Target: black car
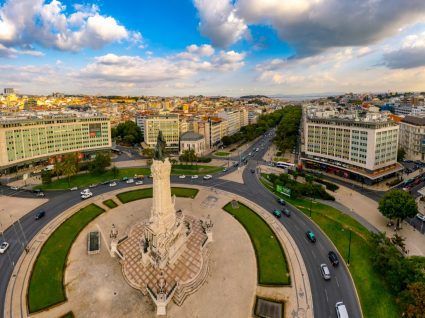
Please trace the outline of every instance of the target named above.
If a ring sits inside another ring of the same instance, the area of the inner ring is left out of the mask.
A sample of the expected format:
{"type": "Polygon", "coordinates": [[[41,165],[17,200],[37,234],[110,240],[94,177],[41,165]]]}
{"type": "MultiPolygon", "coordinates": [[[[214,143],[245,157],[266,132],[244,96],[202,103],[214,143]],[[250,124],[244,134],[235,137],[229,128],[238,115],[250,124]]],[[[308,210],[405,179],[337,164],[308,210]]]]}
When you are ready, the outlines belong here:
{"type": "Polygon", "coordinates": [[[45,216],[46,212],[45,211],[41,211],[37,213],[35,217],[35,220],[38,220],[45,216]]]}
{"type": "Polygon", "coordinates": [[[331,251],[328,253],[328,257],[330,261],[333,266],[337,266],[339,265],[339,261],[337,256],[335,252],[331,251]]]}
{"type": "Polygon", "coordinates": [[[286,205],[286,202],[281,198],[277,198],[277,202],[282,205],[286,205]]]}
{"type": "Polygon", "coordinates": [[[251,169],[250,171],[251,173],[255,173],[255,169],[251,169]]]}
{"type": "Polygon", "coordinates": [[[291,214],[289,210],[285,208],[282,210],[282,211],[285,216],[290,217],[291,214]]]}

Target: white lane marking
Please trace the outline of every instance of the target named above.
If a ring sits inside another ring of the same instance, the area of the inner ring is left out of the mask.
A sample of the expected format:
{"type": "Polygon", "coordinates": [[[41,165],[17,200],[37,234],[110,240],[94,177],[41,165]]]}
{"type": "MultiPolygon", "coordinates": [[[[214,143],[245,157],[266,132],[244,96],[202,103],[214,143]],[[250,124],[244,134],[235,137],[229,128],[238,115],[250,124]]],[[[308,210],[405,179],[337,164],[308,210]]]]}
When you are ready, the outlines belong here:
{"type": "Polygon", "coordinates": [[[339,282],[336,276],[335,278],[336,282],[338,286],[339,289],[340,287],[339,282]]]}
{"type": "Polygon", "coordinates": [[[329,303],[329,301],[327,291],[325,287],[324,291],[325,289],[325,294],[327,303],[329,303]]]}

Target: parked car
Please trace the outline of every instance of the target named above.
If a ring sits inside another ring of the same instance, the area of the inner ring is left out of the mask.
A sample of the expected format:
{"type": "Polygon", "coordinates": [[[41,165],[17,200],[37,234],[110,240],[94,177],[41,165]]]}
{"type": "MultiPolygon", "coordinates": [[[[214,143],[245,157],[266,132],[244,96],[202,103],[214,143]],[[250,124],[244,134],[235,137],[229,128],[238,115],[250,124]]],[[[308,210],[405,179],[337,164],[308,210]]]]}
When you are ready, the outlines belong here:
{"type": "Polygon", "coordinates": [[[210,175],[206,175],[202,178],[205,180],[209,180],[212,179],[212,176],[210,175]]]}
{"type": "Polygon", "coordinates": [[[272,213],[276,218],[280,218],[282,214],[280,210],[276,209],[275,210],[274,209],[272,213]]]}
{"type": "Polygon", "coordinates": [[[228,170],[229,169],[225,168],[224,167],[223,172],[227,172],[228,170]]]}
{"type": "Polygon", "coordinates": [[[112,182],[108,184],[110,185],[108,186],[113,187],[117,185],[117,183],[116,182],[112,182]]]}
{"type": "Polygon", "coordinates": [[[129,178],[125,176],[125,177],[122,178],[122,181],[127,181],[129,178]]]}
{"type": "Polygon", "coordinates": [[[316,238],[314,233],[312,231],[308,230],[306,233],[306,235],[309,241],[312,241],[310,242],[314,243],[316,242],[316,238]]]}
{"type": "Polygon", "coordinates": [[[91,184],[90,183],[89,188],[92,188],[97,187],[98,184],[91,184]]]}
{"type": "Polygon", "coordinates": [[[179,175],[179,179],[184,179],[187,177],[184,175],[179,175]]]}
{"type": "Polygon", "coordinates": [[[282,205],[286,205],[286,202],[281,198],[277,198],[277,202],[282,205]]]}
{"type": "Polygon", "coordinates": [[[6,253],[5,252],[8,248],[9,247],[9,243],[6,242],[6,241],[2,241],[4,242],[1,242],[0,247],[0,254],[6,253]]]}
{"type": "Polygon", "coordinates": [[[191,179],[197,179],[200,177],[197,175],[193,175],[192,174],[191,179]]]}
{"type": "Polygon", "coordinates": [[[38,197],[44,197],[45,196],[44,192],[40,192],[42,191],[36,193],[37,198],[38,197]]]}
{"type": "Polygon", "coordinates": [[[141,180],[137,181],[136,180],[135,185],[142,185],[145,183],[141,180]]]}
{"type": "Polygon", "coordinates": [[[330,261],[333,266],[338,266],[339,264],[339,260],[335,252],[333,251],[329,251],[328,256],[328,257],[330,261]]]}
{"type": "Polygon", "coordinates": [[[416,218],[417,218],[422,221],[425,222],[425,215],[424,215],[420,213],[418,213],[417,215],[416,213],[416,218]]]}
{"type": "Polygon", "coordinates": [[[291,212],[287,209],[285,207],[282,211],[285,216],[290,217],[291,216],[291,212]]]}
{"type": "Polygon", "coordinates": [[[81,195],[81,199],[87,199],[93,196],[93,193],[89,192],[81,195]]]}
{"type": "Polygon", "coordinates": [[[69,191],[74,191],[78,190],[78,187],[73,187],[69,189],[71,190],[69,191]]]}
{"type": "Polygon", "coordinates": [[[10,188],[11,190],[15,190],[15,191],[19,190],[19,188],[15,186],[11,186],[10,188]]]}
{"type": "Polygon", "coordinates": [[[321,264],[320,267],[321,274],[324,279],[326,280],[330,280],[331,278],[330,270],[329,269],[327,265],[325,264],[321,264]]]}
{"type": "Polygon", "coordinates": [[[131,184],[134,183],[134,179],[131,178],[127,180],[126,181],[127,184],[131,184]]]}
{"type": "Polygon", "coordinates": [[[45,216],[46,212],[44,211],[39,211],[35,216],[35,220],[38,220],[45,216]]]}

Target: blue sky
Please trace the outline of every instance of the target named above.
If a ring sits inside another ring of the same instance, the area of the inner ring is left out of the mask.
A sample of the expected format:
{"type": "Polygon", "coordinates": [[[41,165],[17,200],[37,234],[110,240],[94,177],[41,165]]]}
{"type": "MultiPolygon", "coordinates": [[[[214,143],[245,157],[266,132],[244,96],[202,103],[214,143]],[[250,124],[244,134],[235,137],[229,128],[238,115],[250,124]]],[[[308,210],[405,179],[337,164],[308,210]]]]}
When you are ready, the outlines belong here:
{"type": "Polygon", "coordinates": [[[342,92],[425,91],[425,0],[410,0],[400,7],[399,0],[184,0],[99,1],[84,2],[49,0],[0,0],[0,82],[5,87],[15,87],[23,94],[48,94],[54,91],[91,94],[182,95],[194,94],[239,96],[245,94],[301,94],[342,92]]]}

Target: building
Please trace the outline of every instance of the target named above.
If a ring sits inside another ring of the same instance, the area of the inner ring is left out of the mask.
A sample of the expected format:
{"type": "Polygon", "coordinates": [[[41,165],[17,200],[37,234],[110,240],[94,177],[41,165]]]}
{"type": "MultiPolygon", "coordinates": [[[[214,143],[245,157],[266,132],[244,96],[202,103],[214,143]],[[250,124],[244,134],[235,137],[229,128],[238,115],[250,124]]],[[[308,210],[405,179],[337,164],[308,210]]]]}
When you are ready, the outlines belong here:
{"type": "MultiPolygon", "coordinates": [[[[219,144],[223,135],[223,127],[225,127],[224,123],[228,123],[218,118],[208,118],[208,120],[198,122],[198,130],[197,132],[204,136],[205,140],[205,147],[209,150],[211,150],[219,144]]],[[[225,133],[227,133],[227,124],[226,126],[225,133]]]]}
{"type": "Polygon", "coordinates": [[[398,125],[381,114],[374,114],[368,113],[360,118],[357,113],[340,113],[335,110],[323,112],[313,108],[307,108],[304,123],[304,144],[302,161],[309,168],[319,169],[345,178],[349,178],[369,184],[377,183],[385,178],[393,176],[403,168],[397,162],[397,157],[399,130],[398,125]]]}
{"type": "Polygon", "coordinates": [[[136,114],[135,121],[137,126],[141,129],[141,132],[144,136],[145,125],[145,121],[146,115],[138,114],[137,116],[136,114]]]}
{"type": "Polygon", "coordinates": [[[248,125],[248,112],[244,109],[235,109],[225,108],[225,110],[218,113],[218,117],[228,122],[227,123],[228,129],[226,135],[232,135],[240,131],[240,128],[244,126],[248,125]]]}
{"type": "Polygon", "coordinates": [[[407,116],[401,120],[400,125],[400,130],[399,147],[405,150],[406,154],[405,158],[411,160],[425,160],[425,116],[407,116]]]}
{"type": "Polygon", "coordinates": [[[94,151],[111,148],[110,122],[107,118],[102,116],[86,117],[72,117],[67,117],[23,118],[12,118],[0,119],[0,171],[13,167],[46,162],[51,161],[53,157],[58,157],[65,153],[94,151]]]}
{"type": "Polygon", "coordinates": [[[205,144],[205,140],[204,136],[200,134],[193,131],[187,131],[180,136],[180,153],[182,153],[186,150],[194,150],[195,154],[198,156],[202,156],[205,152],[206,151],[205,144]]]}
{"type": "Polygon", "coordinates": [[[4,88],[4,95],[6,96],[10,95],[15,94],[15,92],[14,88],[4,88]]]}
{"type": "Polygon", "coordinates": [[[144,120],[144,142],[148,148],[154,148],[156,144],[159,131],[162,131],[165,140],[167,149],[172,150],[178,151],[179,147],[179,138],[180,134],[179,123],[179,116],[176,114],[169,114],[165,115],[151,115],[147,116],[144,120]]]}

